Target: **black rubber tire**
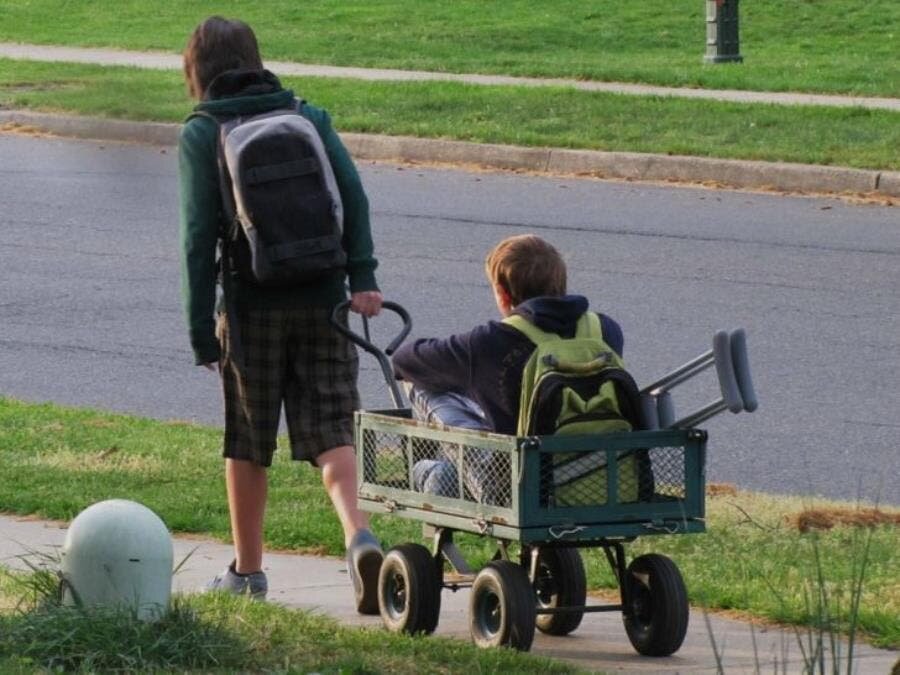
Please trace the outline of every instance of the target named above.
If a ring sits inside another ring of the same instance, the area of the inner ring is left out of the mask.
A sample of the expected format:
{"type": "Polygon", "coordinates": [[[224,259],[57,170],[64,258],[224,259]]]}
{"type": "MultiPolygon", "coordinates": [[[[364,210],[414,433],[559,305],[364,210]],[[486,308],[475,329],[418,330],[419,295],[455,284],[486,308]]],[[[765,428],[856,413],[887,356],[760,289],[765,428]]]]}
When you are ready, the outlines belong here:
{"type": "Polygon", "coordinates": [[[689,618],[689,608],[684,581],[676,565],[666,556],[655,554],[647,554],[634,559],[629,565],[623,581],[626,601],[623,618],[628,637],[637,652],[646,656],[669,656],[679,649],[686,634],[689,618]]]}
{"type": "Polygon", "coordinates": [[[436,560],[424,545],[412,543],[406,543],[394,547],[387,552],[381,567],[378,583],[378,596],[379,612],[386,628],[391,631],[412,634],[422,633],[431,634],[437,627],[440,610],[442,583],[436,560]]]}
{"type": "Polygon", "coordinates": [[[488,563],[477,575],[472,587],[469,606],[470,632],[474,643],[479,647],[486,648],[504,646],[527,652],[532,645],[535,629],[535,605],[534,594],[527,574],[522,567],[508,560],[499,560],[488,563]]]}
{"type": "MultiPolygon", "coordinates": [[[[578,548],[542,548],[539,553],[536,577],[532,584],[538,609],[563,606],[573,606],[584,607],[586,603],[586,577],[583,561],[578,548]]],[[[574,611],[560,614],[538,614],[536,620],[536,628],[546,634],[558,636],[568,635],[579,627],[585,612],[574,611]]]]}

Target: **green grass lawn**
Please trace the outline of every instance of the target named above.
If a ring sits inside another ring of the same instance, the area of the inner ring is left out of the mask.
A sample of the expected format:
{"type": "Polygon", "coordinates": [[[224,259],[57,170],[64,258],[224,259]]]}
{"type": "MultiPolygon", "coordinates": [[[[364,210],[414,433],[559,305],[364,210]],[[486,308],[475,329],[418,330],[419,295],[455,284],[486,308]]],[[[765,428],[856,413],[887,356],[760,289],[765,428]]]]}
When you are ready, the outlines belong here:
{"type": "MultiPolygon", "coordinates": [[[[174,532],[206,533],[227,541],[229,530],[220,456],[220,431],[177,422],[162,422],[91,411],[30,404],[0,397],[0,510],[68,521],[89,504],[108,498],[129,498],[145,504],[157,512],[174,532]]],[[[820,501],[811,499],[777,497],[739,492],[708,499],[707,534],[644,538],[629,546],[630,556],[651,550],[671,556],[683,572],[692,602],[714,608],[734,609],[781,621],[804,624],[816,618],[808,596],[816,589],[817,555],[833,612],[846,614],[854,571],[860,564],[865,545],[869,548],[864,590],[859,612],[859,627],[876,645],[900,647],[900,550],[897,526],[885,525],[868,529],[842,527],[802,535],[785,517],[820,501]]],[[[289,462],[284,452],[278,454],[270,473],[271,484],[265,536],[268,547],[340,556],[343,552],[341,531],[314,470],[305,464],[289,462]]],[[[394,517],[374,516],[373,527],[386,546],[421,540],[421,524],[394,517]]],[[[614,587],[600,552],[586,551],[589,587],[599,589],[614,587]]],[[[473,561],[485,561],[493,552],[490,542],[466,534],[459,539],[473,561]]]]}
{"type": "Polygon", "coordinates": [[[486,650],[448,638],[421,639],[393,634],[380,629],[354,629],[341,626],[332,618],[220,594],[176,598],[171,613],[158,623],[144,623],[125,612],[110,610],[87,613],[50,602],[43,591],[33,592],[34,586],[47,586],[46,579],[0,573],[0,669],[3,673],[64,672],[166,672],[393,673],[579,673],[574,666],[506,649],[486,650]]]}
{"type": "MultiPolygon", "coordinates": [[[[569,89],[537,89],[522,87],[489,87],[451,83],[391,83],[319,78],[285,78],[285,83],[311,102],[330,109],[339,130],[520,145],[628,151],[806,163],[892,170],[900,169],[900,113],[860,109],[798,108],[579,92],[569,89]]],[[[191,108],[180,73],[125,68],[0,60],[0,106],[144,120],[180,122],[191,108]]]]}
{"type": "Polygon", "coordinates": [[[451,2],[412,0],[371,1],[281,0],[254,3],[232,0],[154,3],[152,11],[144,0],[119,0],[111,12],[109,4],[88,0],[1,0],[0,40],[40,43],[181,51],[193,26],[210,14],[242,18],[256,29],[265,58],[329,64],[564,77],[702,87],[829,92],[900,96],[900,70],[896,67],[900,45],[900,3],[851,0],[754,0],[740,4],[742,65],[703,65],[705,46],[705,4],[703,0],[672,0],[649,3],[585,0],[455,0],[451,2]]]}

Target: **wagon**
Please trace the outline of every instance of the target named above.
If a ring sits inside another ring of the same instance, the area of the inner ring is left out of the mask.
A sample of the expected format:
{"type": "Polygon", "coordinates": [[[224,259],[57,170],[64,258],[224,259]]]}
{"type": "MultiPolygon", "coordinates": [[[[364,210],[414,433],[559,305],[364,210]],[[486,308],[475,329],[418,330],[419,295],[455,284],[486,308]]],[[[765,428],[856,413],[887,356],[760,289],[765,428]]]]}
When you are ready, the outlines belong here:
{"type": "Polygon", "coordinates": [[[577,628],[586,612],[620,612],[631,644],[642,655],[663,656],[677,652],[687,631],[689,608],[684,580],[673,560],[654,552],[627,560],[626,545],[641,536],[698,533],[705,531],[705,472],[707,432],[664,417],[671,408],[668,389],[714,364],[723,383],[722,398],[690,417],[697,422],[727,408],[752,410],[756,405],[750,382],[742,331],[714,340],[714,350],[693,361],[644,390],[652,426],[659,426],[660,416],[669,427],[615,434],[517,437],[419,422],[404,406],[387,357],[409,333],[409,317],[400,306],[385,303],[404,318],[404,329],[383,352],[370,342],[367,323],[364,337],[350,332],[351,339],[378,358],[397,408],[355,413],[359,507],[364,510],[422,522],[432,546],[409,541],[387,551],[380,571],[378,592],[380,615],[388,630],[413,634],[434,632],[439,622],[442,591],[470,587],[469,626],[474,643],[482,647],[505,646],[528,651],[536,629],[550,635],[567,635],[577,628]],[[619,602],[588,605],[582,551],[601,551],[618,584],[619,602]],[[456,485],[438,495],[414,490],[414,468],[420,460],[438,457],[454,463],[456,485]],[[496,544],[495,558],[480,569],[473,569],[453,540],[458,531],[492,539],[496,544]],[[578,483],[580,492],[560,490],[565,483],[556,472],[574,461],[591,467],[592,481],[578,483]]]}

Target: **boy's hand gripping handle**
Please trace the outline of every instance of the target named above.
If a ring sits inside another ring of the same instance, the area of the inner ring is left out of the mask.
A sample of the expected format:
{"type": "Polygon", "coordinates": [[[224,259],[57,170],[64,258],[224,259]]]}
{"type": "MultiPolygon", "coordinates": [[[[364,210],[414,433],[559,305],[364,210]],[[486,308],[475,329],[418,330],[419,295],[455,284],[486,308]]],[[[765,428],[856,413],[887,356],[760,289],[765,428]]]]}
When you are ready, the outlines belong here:
{"type": "Polygon", "coordinates": [[[399,304],[389,301],[384,301],[381,307],[395,313],[401,318],[403,325],[400,331],[390,342],[384,350],[372,343],[369,331],[368,318],[362,317],[365,336],[359,335],[351,330],[339,320],[340,314],[350,306],[350,300],[345,300],[334,308],[330,320],[335,329],[355,344],[371,354],[378,360],[390,392],[392,400],[396,408],[404,408],[403,399],[396,381],[389,357],[396,350],[411,331],[412,325],[409,313],[399,304]]]}

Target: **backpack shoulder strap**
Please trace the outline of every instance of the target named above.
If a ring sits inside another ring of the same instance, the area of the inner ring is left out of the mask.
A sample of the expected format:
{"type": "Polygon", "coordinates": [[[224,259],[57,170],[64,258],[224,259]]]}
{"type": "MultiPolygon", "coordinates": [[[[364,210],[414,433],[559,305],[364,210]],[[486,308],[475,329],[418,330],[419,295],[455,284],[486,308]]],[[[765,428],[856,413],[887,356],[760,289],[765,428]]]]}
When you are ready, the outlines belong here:
{"type": "MultiPolygon", "coordinates": [[[[556,334],[544,331],[540,329],[520,315],[514,314],[504,318],[501,322],[518,330],[524,334],[536,345],[559,338],[556,334]]],[[[578,320],[574,337],[579,338],[603,339],[601,324],[599,317],[595,312],[587,311],[578,320]]]]}
{"type": "Polygon", "coordinates": [[[603,340],[603,336],[600,318],[595,312],[587,311],[579,318],[576,327],[575,338],[588,338],[592,339],[603,340]]]}
{"type": "Polygon", "coordinates": [[[554,334],[546,332],[540,329],[520,315],[512,314],[502,319],[502,323],[510,326],[522,333],[532,342],[537,345],[559,337],[554,334]]]}

